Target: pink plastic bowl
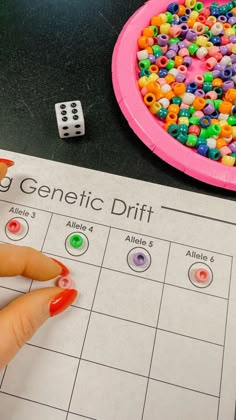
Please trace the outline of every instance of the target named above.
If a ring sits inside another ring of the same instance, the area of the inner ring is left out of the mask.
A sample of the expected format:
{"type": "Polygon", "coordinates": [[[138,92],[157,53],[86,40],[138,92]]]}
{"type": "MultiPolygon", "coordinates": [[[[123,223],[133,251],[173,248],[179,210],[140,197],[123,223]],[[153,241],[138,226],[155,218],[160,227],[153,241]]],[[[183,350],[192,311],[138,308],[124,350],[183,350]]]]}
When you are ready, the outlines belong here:
{"type": "MultiPolygon", "coordinates": [[[[137,83],[137,40],[140,35],[143,28],[149,25],[151,17],[165,11],[170,1],[168,0],[149,0],[130,18],[124,27],[118,39],[114,50],[112,62],[112,74],[114,91],[119,105],[130,126],[143,143],[157,155],[162,159],[171,165],[189,175],[201,181],[220,187],[236,191],[236,167],[230,167],[201,156],[192,150],[181,144],[170,136],[162,127],[161,123],[150,112],[143,102],[137,83]]],[[[193,79],[195,75],[206,70],[204,65],[196,59],[191,67],[189,79],[193,79]]],[[[208,0],[204,3],[208,6],[211,2],[208,0]]],[[[183,4],[183,0],[178,3],[183,4]]],[[[222,1],[218,3],[226,3],[222,1]]]]}

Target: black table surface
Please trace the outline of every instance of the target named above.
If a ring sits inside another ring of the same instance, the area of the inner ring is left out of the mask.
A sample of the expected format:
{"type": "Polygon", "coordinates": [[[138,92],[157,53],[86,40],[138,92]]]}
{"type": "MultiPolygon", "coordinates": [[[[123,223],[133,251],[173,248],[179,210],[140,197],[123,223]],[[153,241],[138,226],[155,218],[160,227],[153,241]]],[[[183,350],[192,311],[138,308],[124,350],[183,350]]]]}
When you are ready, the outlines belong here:
{"type": "Polygon", "coordinates": [[[123,26],[131,15],[144,3],[140,0],[1,0],[0,13],[0,148],[26,154],[129,177],[173,187],[234,200],[236,193],[207,185],[189,177],[165,163],[144,146],[130,128],[118,107],[113,91],[111,76],[111,62],[114,45],[123,26]],[[85,116],[86,130],[85,136],[65,141],[58,137],[54,107],[55,103],[81,99],[85,116]]]}

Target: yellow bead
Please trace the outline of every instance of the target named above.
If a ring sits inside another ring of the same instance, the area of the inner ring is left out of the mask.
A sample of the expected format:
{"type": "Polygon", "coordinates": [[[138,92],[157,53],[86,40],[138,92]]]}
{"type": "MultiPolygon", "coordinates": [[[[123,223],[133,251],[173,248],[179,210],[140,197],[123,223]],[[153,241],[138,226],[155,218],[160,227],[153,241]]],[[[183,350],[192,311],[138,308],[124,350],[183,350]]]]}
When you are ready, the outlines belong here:
{"type": "Polygon", "coordinates": [[[235,30],[232,28],[227,29],[225,31],[225,35],[228,36],[235,35],[235,30]]]}
{"type": "Polygon", "coordinates": [[[232,132],[232,137],[235,138],[236,136],[236,126],[232,126],[233,131],[232,132]]]}
{"type": "Polygon", "coordinates": [[[150,112],[154,115],[158,113],[157,112],[162,108],[162,106],[159,102],[155,102],[151,107],[149,107],[150,112]]]}
{"type": "Polygon", "coordinates": [[[138,81],[138,84],[141,89],[146,86],[149,82],[149,78],[146,76],[141,77],[138,81]]]}
{"type": "Polygon", "coordinates": [[[178,120],[178,124],[183,124],[189,126],[189,119],[186,117],[180,117],[178,120]]]}
{"type": "Polygon", "coordinates": [[[161,17],[162,23],[167,23],[167,19],[168,19],[166,14],[163,13],[159,15],[160,19],[161,17]]]}
{"type": "Polygon", "coordinates": [[[148,78],[149,82],[152,81],[156,81],[160,78],[159,77],[156,73],[151,73],[149,77],[148,78]]]}
{"type": "Polygon", "coordinates": [[[210,41],[207,41],[205,46],[208,50],[209,49],[213,47],[213,43],[209,42],[210,41]]]}
{"type": "Polygon", "coordinates": [[[233,44],[232,49],[232,53],[235,54],[236,54],[236,44],[233,44]]]}
{"type": "Polygon", "coordinates": [[[161,24],[160,28],[160,32],[161,34],[165,34],[168,35],[171,27],[172,26],[168,23],[163,23],[165,24],[161,24]]]}
{"type": "Polygon", "coordinates": [[[210,20],[215,23],[217,20],[218,19],[214,16],[210,16],[209,15],[208,20],[210,20]]]}
{"type": "Polygon", "coordinates": [[[226,155],[222,157],[221,162],[223,164],[229,166],[234,166],[235,160],[235,158],[231,156],[226,155]]]}
{"type": "Polygon", "coordinates": [[[219,125],[221,127],[225,125],[229,125],[228,124],[226,120],[219,120],[218,126],[219,125]]]}
{"type": "Polygon", "coordinates": [[[198,19],[197,18],[199,15],[200,14],[196,11],[192,11],[190,15],[190,18],[198,19]]]}
{"type": "Polygon", "coordinates": [[[189,8],[193,8],[195,6],[196,2],[196,0],[186,0],[185,2],[185,6],[189,8]]]}
{"type": "Polygon", "coordinates": [[[205,47],[208,41],[206,37],[204,36],[198,36],[195,42],[196,42],[197,45],[201,47],[205,47]]]}

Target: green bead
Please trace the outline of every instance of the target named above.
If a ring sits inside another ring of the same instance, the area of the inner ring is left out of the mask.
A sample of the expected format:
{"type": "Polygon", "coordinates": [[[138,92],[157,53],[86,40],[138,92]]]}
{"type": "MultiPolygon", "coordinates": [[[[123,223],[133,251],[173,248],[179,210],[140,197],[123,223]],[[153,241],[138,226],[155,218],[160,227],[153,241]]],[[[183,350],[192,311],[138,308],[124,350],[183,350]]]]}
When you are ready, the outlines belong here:
{"type": "Polygon", "coordinates": [[[191,115],[196,112],[196,110],[192,104],[189,108],[190,114],[191,115]]]}
{"type": "Polygon", "coordinates": [[[221,157],[221,153],[218,149],[212,148],[213,149],[209,149],[208,153],[208,157],[213,160],[217,160],[221,157]]]}
{"type": "Polygon", "coordinates": [[[154,33],[155,38],[158,34],[158,30],[157,26],[151,25],[150,28],[153,29],[154,33]]]}
{"type": "Polygon", "coordinates": [[[207,133],[207,129],[205,128],[201,128],[200,135],[200,137],[205,138],[205,139],[209,137],[207,133]]]}
{"type": "Polygon", "coordinates": [[[232,1],[234,8],[236,5],[236,0],[234,0],[232,1]]]}
{"type": "Polygon", "coordinates": [[[212,91],[212,83],[210,82],[204,82],[203,85],[202,90],[203,88],[204,92],[207,92],[212,91]]]}
{"type": "Polygon", "coordinates": [[[179,130],[181,134],[183,134],[187,135],[188,133],[188,126],[184,124],[179,124],[179,130]]]}
{"type": "Polygon", "coordinates": [[[214,100],[210,99],[206,99],[206,103],[211,104],[214,106],[214,100]]]}
{"type": "Polygon", "coordinates": [[[213,80],[213,76],[212,72],[205,72],[203,75],[204,81],[207,82],[212,82],[213,80]]]}
{"type": "Polygon", "coordinates": [[[194,56],[198,50],[199,48],[199,46],[197,44],[193,43],[188,47],[188,50],[191,56],[194,56]]]}
{"type": "Polygon", "coordinates": [[[174,60],[170,59],[169,58],[168,63],[166,67],[167,70],[170,70],[174,68],[175,64],[174,60]]]}
{"type": "Polygon", "coordinates": [[[181,117],[185,117],[189,118],[190,117],[190,113],[189,109],[181,109],[179,112],[178,116],[181,117]]]}
{"type": "Polygon", "coordinates": [[[216,110],[218,110],[220,106],[223,101],[219,99],[215,100],[214,101],[214,105],[216,110]]]}
{"type": "Polygon", "coordinates": [[[219,87],[214,87],[213,90],[214,91],[217,93],[218,98],[221,98],[223,93],[223,89],[219,87]]]}
{"type": "Polygon", "coordinates": [[[180,133],[176,139],[181,143],[184,144],[187,142],[187,135],[180,133]]]}
{"type": "Polygon", "coordinates": [[[197,136],[193,134],[189,134],[187,138],[186,146],[190,147],[194,147],[196,146],[198,137],[197,136]]]}
{"type": "Polygon", "coordinates": [[[203,144],[207,144],[206,138],[200,137],[198,137],[197,141],[197,145],[196,146],[202,145],[203,144]]]}
{"type": "Polygon", "coordinates": [[[171,136],[176,138],[178,137],[180,133],[179,126],[176,124],[171,124],[168,128],[168,132],[171,136]]]}
{"type": "Polygon", "coordinates": [[[192,125],[199,125],[199,123],[200,119],[197,117],[192,116],[189,120],[189,123],[192,125]]]}
{"type": "Polygon", "coordinates": [[[161,47],[158,45],[153,45],[152,48],[154,56],[156,57],[157,52],[158,53],[162,53],[161,47]]]}
{"type": "Polygon", "coordinates": [[[157,115],[159,119],[164,120],[168,114],[168,113],[167,109],[163,108],[162,108],[157,112],[156,116],[157,115]]]}
{"type": "Polygon", "coordinates": [[[139,67],[141,70],[146,69],[148,69],[150,67],[151,63],[149,59],[143,59],[145,60],[141,60],[139,63],[139,67]]]}
{"type": "Polygon", "coordinates": [[[228,124],[232,126],[236,125],[236,116],[230,116],[227,120],[228,124]]]}
{"type": "Polygon", "coordinates": [[[171,23],[173,20],[173,14],[167,11],[166,13],[165,11],[165,15],[167,16],[167,23],[171,23]]]}
{"type": "Polygon", "coordinates": [[[154,54],[156,59],[157,58],[164,56],[163,55],[162,51],[158,51],[154,54]]]}
{"type": "Polygon", "coordinates": [[[215,7],[219,7],[219,4],[216,2],[214,2],[210,4],[212,5],[210,6],[215,7]]]}
{"type": "Polygon", "coordinates": [[[228,2],[226,5],[226,6],[229,12],[230,10],[231,12],[231,10],[234,6],[233,7],[233,2],[228,2]]]}
{"type": "Polygon", "coordinates": [[[235,31],[236,29],[236,25],[235,23],[232,27],[235,31]]]}
{"type": "MultiPolygon", "coordinates": [[[[236,159],[236,152],[234,152],[230,155],[236,159]]],[[[236,161],[235,160],[234,167],[236,165],[236,161]]]]}
{"type": "Polygon", "coordinates": [[[177,38],[171,38],[168,42],[169,46],[170,45],[176,44],[180,42],[180,39],[176,37],[177,38]]]}
{"type": "Polygon", "coordinates": [[[179,107],[182,103],[182,99],[179,97],[174,97],[171,99],[171,103],[174,104],[178,105],[179,107]]]}
{"type": "Polygon", "coordinates": [[[196,3],[193,9],[194,10],[198,12],[202,11],[204,8],[204,6],[202,2],[196,2],[196,3]]]}
{"type": "Polygon", "coordinates": [[[83,237],[78,234],[73,234],[70,238],[69,242],[72,247],[77,249],[78,248],[82,247],[83,243],[83,237]]]}
{"type": "MultiPolygon", "coordinates": [[[[221,127],[219,125],[215,124],[212,125],[206,129],[208,136],[208,137],[219,136],[219,135],[221,131],[221,127]]],[[[236,117],[235,118],[236,120],[236,117]]]]}

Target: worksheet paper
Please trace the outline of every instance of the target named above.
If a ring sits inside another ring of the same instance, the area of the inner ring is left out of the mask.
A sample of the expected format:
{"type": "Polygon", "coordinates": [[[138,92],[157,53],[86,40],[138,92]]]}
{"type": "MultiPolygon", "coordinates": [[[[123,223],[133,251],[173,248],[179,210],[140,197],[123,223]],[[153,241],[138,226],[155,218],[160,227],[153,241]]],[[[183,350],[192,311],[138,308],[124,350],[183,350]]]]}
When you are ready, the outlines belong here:
{"type": "MultiPolygon", "coordinates": [[[[236,285],[234,257],[236,246],[236,203],[197,194],[22,155],[1,150],[0,156],[14,160],[15,164],[0,185],[0,242],[34,247],[49,256],[60,260],[70,268],[73,286],[80,291],[79,297],[67,311],[49,320],[24,347],[7,367],[0,371],[0,420],[7,420],[203,420],[234,420],[236,392],[236,285]],[[20,222],[21,230],[16,234],[8,229],[11,220],[20,222]],[[82,246],[76,248],[70,244],[75,235],[83,240],[82,246]]],[[[56,279],[43,283],[19,278],[0,278],[0,307],[4,306],[15,298],[35,289],[56,284],[56,279]]]]}

